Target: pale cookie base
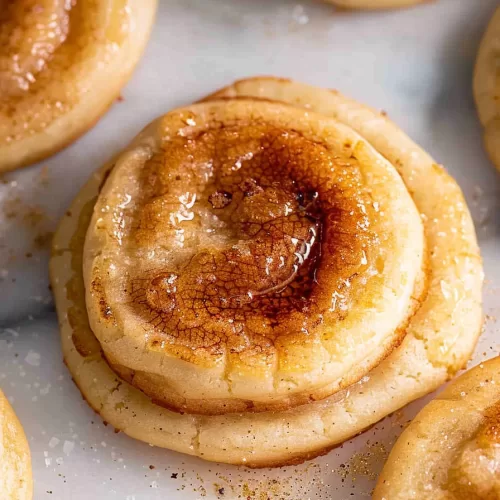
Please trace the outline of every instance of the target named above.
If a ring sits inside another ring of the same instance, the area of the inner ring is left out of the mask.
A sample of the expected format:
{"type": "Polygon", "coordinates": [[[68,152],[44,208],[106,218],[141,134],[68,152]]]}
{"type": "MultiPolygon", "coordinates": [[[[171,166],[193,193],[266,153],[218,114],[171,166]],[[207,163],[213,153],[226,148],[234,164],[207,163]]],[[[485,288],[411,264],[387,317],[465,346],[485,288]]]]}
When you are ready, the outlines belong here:
{"type": "MultiPolygon", "coordinates": [[[[119,96],[121,90],[130,77],[144,50],[152,27],[156,10],[157,0],[127,0],[129,16],[133,19],[134,26],[116,54],[104,64],[101,60],[93,61],[92,59],[85,62],[86,72],[85,81],[72,82],[70,78],[67,84],[71,87],[91,89],[79,96],[79,102],[70,108],[68,112],[58,117],[41,131],[14,141],[0,144],[0,173],[29,165],[52,155],[69,145],[93,126],[119,96]]],[[[1,115],[0,119],[7,119],[1,115]]]]}
{"type": "Polygon", "coordinates": [[[370,10],[392,8],[398,8],[407,7],[431,1],[432,0],[324,0],[327,2],[346,9],[366,9],[370,10]]]}
{"type": "Polygon", "coordinates": [[[481,309],[482,267],[471,219],[459,188],[443,169],[384,116],[339,94],[284,80],[261,78],[239,82],[209,98],[249,97],[269,99],[308,108],[339,120],[357,131],[398,168],[424,220],[429,253],[430,279],[428,296],[410,323],[406,337],[400,347],[358,383],[333,397],[286,411],[208,416],[177,414],[155,405],[142,393],[117,377],[103,358],[99,346],[88,325],[81,269],[81,257],[85,228],[105,170],[95,174],[74,202],[56,234],[50,270],[60,322],[64,357],[76,383],[91,406],[110,424],[134,438],[209,460],[257,467],[276,466],[299,462],[323,453],[374,424],[383,417],[435,389],[466,364],[475,346],[481,327],[481,309]],[[71,336],[76,329],[87,341],[76,349],[71,336]],[[86,216],[79,217],[86,203],[86,216]]]}
{"type": "MultiPolygon", "coordinates": [[[[450,492],[446,486],[449,470],[457,454],[475,435],[484,421],[484,413],[494,404],[500,402],[500,358],[496,358],[474,368],[457,379],[442,393],[422,410],[398,439],[380,476],[373,498],[377,500],[448,499],[462,498],[450,492]]],[[[462,496],[471,498],[470,493],[462,496]]],[[[500,474],[500,469],[495,474],[500,474]]]]}
{"type": "Polygon", "coordinates": [[[498,68],[500,63],[500,7],[495,13],[488,27],[480,46],[474,71],[473,92],[480,120],[484,128],[484,144],[492,162],[500,171],[500,77],[498,68]]]}
{"type": "Polygon", "coordinates": [[[28,500],[32,498],[33,490],[30,453],[27,441],[22,427],[13,410],[2,391],[0,389],[0,497],[3,500],[28,500]]]}

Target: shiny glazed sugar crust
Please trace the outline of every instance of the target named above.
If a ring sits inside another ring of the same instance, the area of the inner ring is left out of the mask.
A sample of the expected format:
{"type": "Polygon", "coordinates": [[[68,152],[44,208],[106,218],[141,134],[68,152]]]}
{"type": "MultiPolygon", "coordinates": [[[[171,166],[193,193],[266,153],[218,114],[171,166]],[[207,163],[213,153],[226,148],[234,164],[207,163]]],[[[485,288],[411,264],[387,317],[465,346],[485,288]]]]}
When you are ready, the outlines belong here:
{"type": "Polygon", "coordinates": [[[90,127],[116,98],[138,60],[147,41],[156,6],[156,0],[41,0],[2,0],[0,4],[0,171],[10,170],[39,160],[55,152],[71,142],[90,127]]]}
{"type": "Polygon", "coordinates": [[[0,389],[0,488],[1,498],[5,500],[31,500],[33,491],[30,450],[22,427],[13,410],[2,391],[0,389]]]}
{"type": "Polygon", "coordinates": [[[383,470],[374,494],[375,499],[415,500],[423,498],[454,500],[495,500],[500,498],[500,357],[477,366],[457,379],[441,394],[424,408],[399,438],[383,470]]]}
{"type": "MultiPolygon", "coordinates": [[[[471,219],[458,186],[433,160],[384,116],[333,91],[319,89],[295,82],[273,78],[257,78],[237,82],[206,99],[276,101],[331,117],[353,129],[395,166],[411,194],[423,221],[427,254],[427,292],[418,309],[409,321],[402,343],[383,361],[367,358],[366,365],[377,365],[356,383],[330,397],[286,410],[213,415],[182,414],[165,409],[124,379],[134,381],[138,374],[124,373],[121,378],[113,371],[89,325],[82,270],[83,248],[99,191],[114,161],[96,173],[75,200],[68,215],[62,221],[54,240],[51,275],[60,322],[64,357],[75,381],[90,405],[117,429],[146,442],[201,457],[207,460],[261,467],[296,463],[320,454],[369,427],[385,416],[411,401],[435,389],[466,363],[476,343],[481,323],[481,303],[482,268],[471,219]]],[[[157,142],[147,128],[130,147],[129,163],[143,163],[157,142]],[[132,150],[145,141],[146,148],[132,150]]]]}
{"type": "Polygon", "coordinates": [[[397,171],[350,129],[324,117],[281,104],[244,100],[206,102],[169,113],[149,127],[141,142],[119,157],[100,193],[86,237],[83,268],[90,325],[114,369],[160,404],[181,411],[211,414],[286,408],[328,396],[359,379],[399,342],[424,290],[424,242],[421,218],[397,171]]]}
{"type": "Polygon", "coordinates": [[[475,66],[473,87],[475,100],[480,120],[484,128],[484,144],[490,158],[494,165],[500,170],[500,78],[499,74],[500,50],[500,8],[498,8],[489,24],[480,46],[475,66]]]}

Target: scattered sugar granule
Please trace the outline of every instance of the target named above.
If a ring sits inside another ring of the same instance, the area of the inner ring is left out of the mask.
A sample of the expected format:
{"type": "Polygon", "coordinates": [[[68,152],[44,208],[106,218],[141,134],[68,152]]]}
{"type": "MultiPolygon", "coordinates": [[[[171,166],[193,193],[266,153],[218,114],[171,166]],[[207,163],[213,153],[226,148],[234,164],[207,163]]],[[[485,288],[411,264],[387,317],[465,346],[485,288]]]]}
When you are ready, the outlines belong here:
{"type": "Polygon", "coordinates": [[[307,15],[303,6],[299,4],[295,6],[292,12],[292,17],[295,23],[299,25],[306,25],[309,21],[309,16],[307,15]]]}
{"type": "Polygon", "coordinates": [[[71,441],[65,440],[64,444],[63,445],[63,451],[68,457],[70,454],[73,450],[75,445],[73,441],[71,441]]]}
{"type": "Polygon", "coordinates": [[[31,350],[30,350],[26,356],[25,358],[25,362],[30,365],[33,366],[40,366],[40,363],[41,359],[40,354],[31,350]]]}
{"type": "Polygon", "coordinates": [[[58,438],[54,437],[52,437],[49,442],[49,446],[50,448],[54,448],[59,444],[60,440],[58,438]]]}

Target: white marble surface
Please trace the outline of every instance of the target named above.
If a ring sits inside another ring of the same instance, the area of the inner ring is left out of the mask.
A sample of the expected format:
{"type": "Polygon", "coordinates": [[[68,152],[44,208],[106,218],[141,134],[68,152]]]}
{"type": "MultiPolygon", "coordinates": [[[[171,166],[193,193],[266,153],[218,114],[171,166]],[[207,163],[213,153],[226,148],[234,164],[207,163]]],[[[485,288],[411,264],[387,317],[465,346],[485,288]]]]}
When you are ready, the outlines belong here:
{"type": "Polygon", "coordinates": [[[0,299],[0,341],[0,383],[14,405],[24,425],[32,449],[36,499],[195,499],[208,498],[335,499],[368,498],[383,460],[382,447],[389,450],[403,423],[423,404],[419,401],[328,455],[302,466],[272,471],[251,471],[207,463],[136,442],[109,429],[84,403],[62,363],[56,320],[47,280],[48,250],[44,240],[90,173],[127,142],[146,122],[175,106],[188,103],[237,78],[259,74],[287,76],[322,86],[334,87],[377,108],[383,109],[454,175],[464,190],[476,223],[487,275],[485,297],[486,328],[473,363],[500,352],[500,330],[494,316],[500,316],[500,177],[485,157],[471,94],[471,74],[479,38],[498,0],[443,0],[406,11],[382,13],[339,13],[327,4],[281,0],[161,0],[157,23],[146,53],[130,84],[123,91],[124,101],[117,103],[95,128],[68,149],[41,164],[6,176],[0,187],[0,299]],[[341,464],[347,464],[352,472],[343,478],[341,464]]]}

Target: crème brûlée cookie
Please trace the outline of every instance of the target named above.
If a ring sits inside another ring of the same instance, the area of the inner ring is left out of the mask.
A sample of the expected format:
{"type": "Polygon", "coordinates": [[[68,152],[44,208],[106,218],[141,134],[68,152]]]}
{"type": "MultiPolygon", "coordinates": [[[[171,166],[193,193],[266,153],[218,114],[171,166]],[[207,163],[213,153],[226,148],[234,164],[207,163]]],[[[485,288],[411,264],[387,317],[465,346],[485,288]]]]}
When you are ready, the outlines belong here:
{"type": "Polygon", "coordinates": [[[23,429],[17,417],[2,391],[0,389],[0,488],[1,498],[5,500],[31,500],[33,493],[33,488],[30,451],[28,445],[23,429]]]}
{"type": "Polygon", "coordinates": [[[193,105],[170,112],[145,128],[125,151],[97,172],[77,197],[55,236],[50,271],[60,320],[65,360],[86,400],[109,423],[137,439],[216,461],[262,466],[296,462],[320,454],[412,400],[434,389],[465,364],[476,342],[481,322],[482,266],[469,213],[457,184],[443,170],[385,117],[335,92],[272,77],[243,80],[193,105]]]}
{"type": "Polygon", "coordinates": [[[90,325],[114,371],[160,404],[180,412],[214,414],[285,409],[329,396],[359,380],[399,342],[425,291],[424,233],[420,216],[402,180],[390,164],[343,125],[278,104],[244,100],[208,102],[172,112],[151,125],[131,152],[119,157],[99,194],[85,239],[83,271],[90,325]]]}
{"type": "Polygon", "coordinates": [[[383,470],[374,493],[374,499],[401,500],[423,499],[436,500],[495,500],[500,498],[500,357],[480,364],[459,377],[442,393],[419,413],[397,441],[383,470]]]}
{"type": "Polygon", "coordinates": [[[500,170],[500,78],[498,69],[500,62],[500,8],[498,8],[493,16],[481,43],[477,58],[475,67],[473,84],[474,96],[479,117],[484,129],[484,142],[486,150],[493,164],[500,170]]]}
{"type": "Polygon", "coordinates": [[[398,8],[414,6],[415,5],[432,1],[433,0],[324,0],[327,2],[346,9],[365,9],[372,10],[379,9],[398,8]]]}
{"type": "Polygon", "coordinates": [[[65,147],[92,126],[117,97],[138,61],[148,39],[156,8],[156,0],[17,0],[2,3],[0,10],[0,173],[41,160],[65,147]]]}

